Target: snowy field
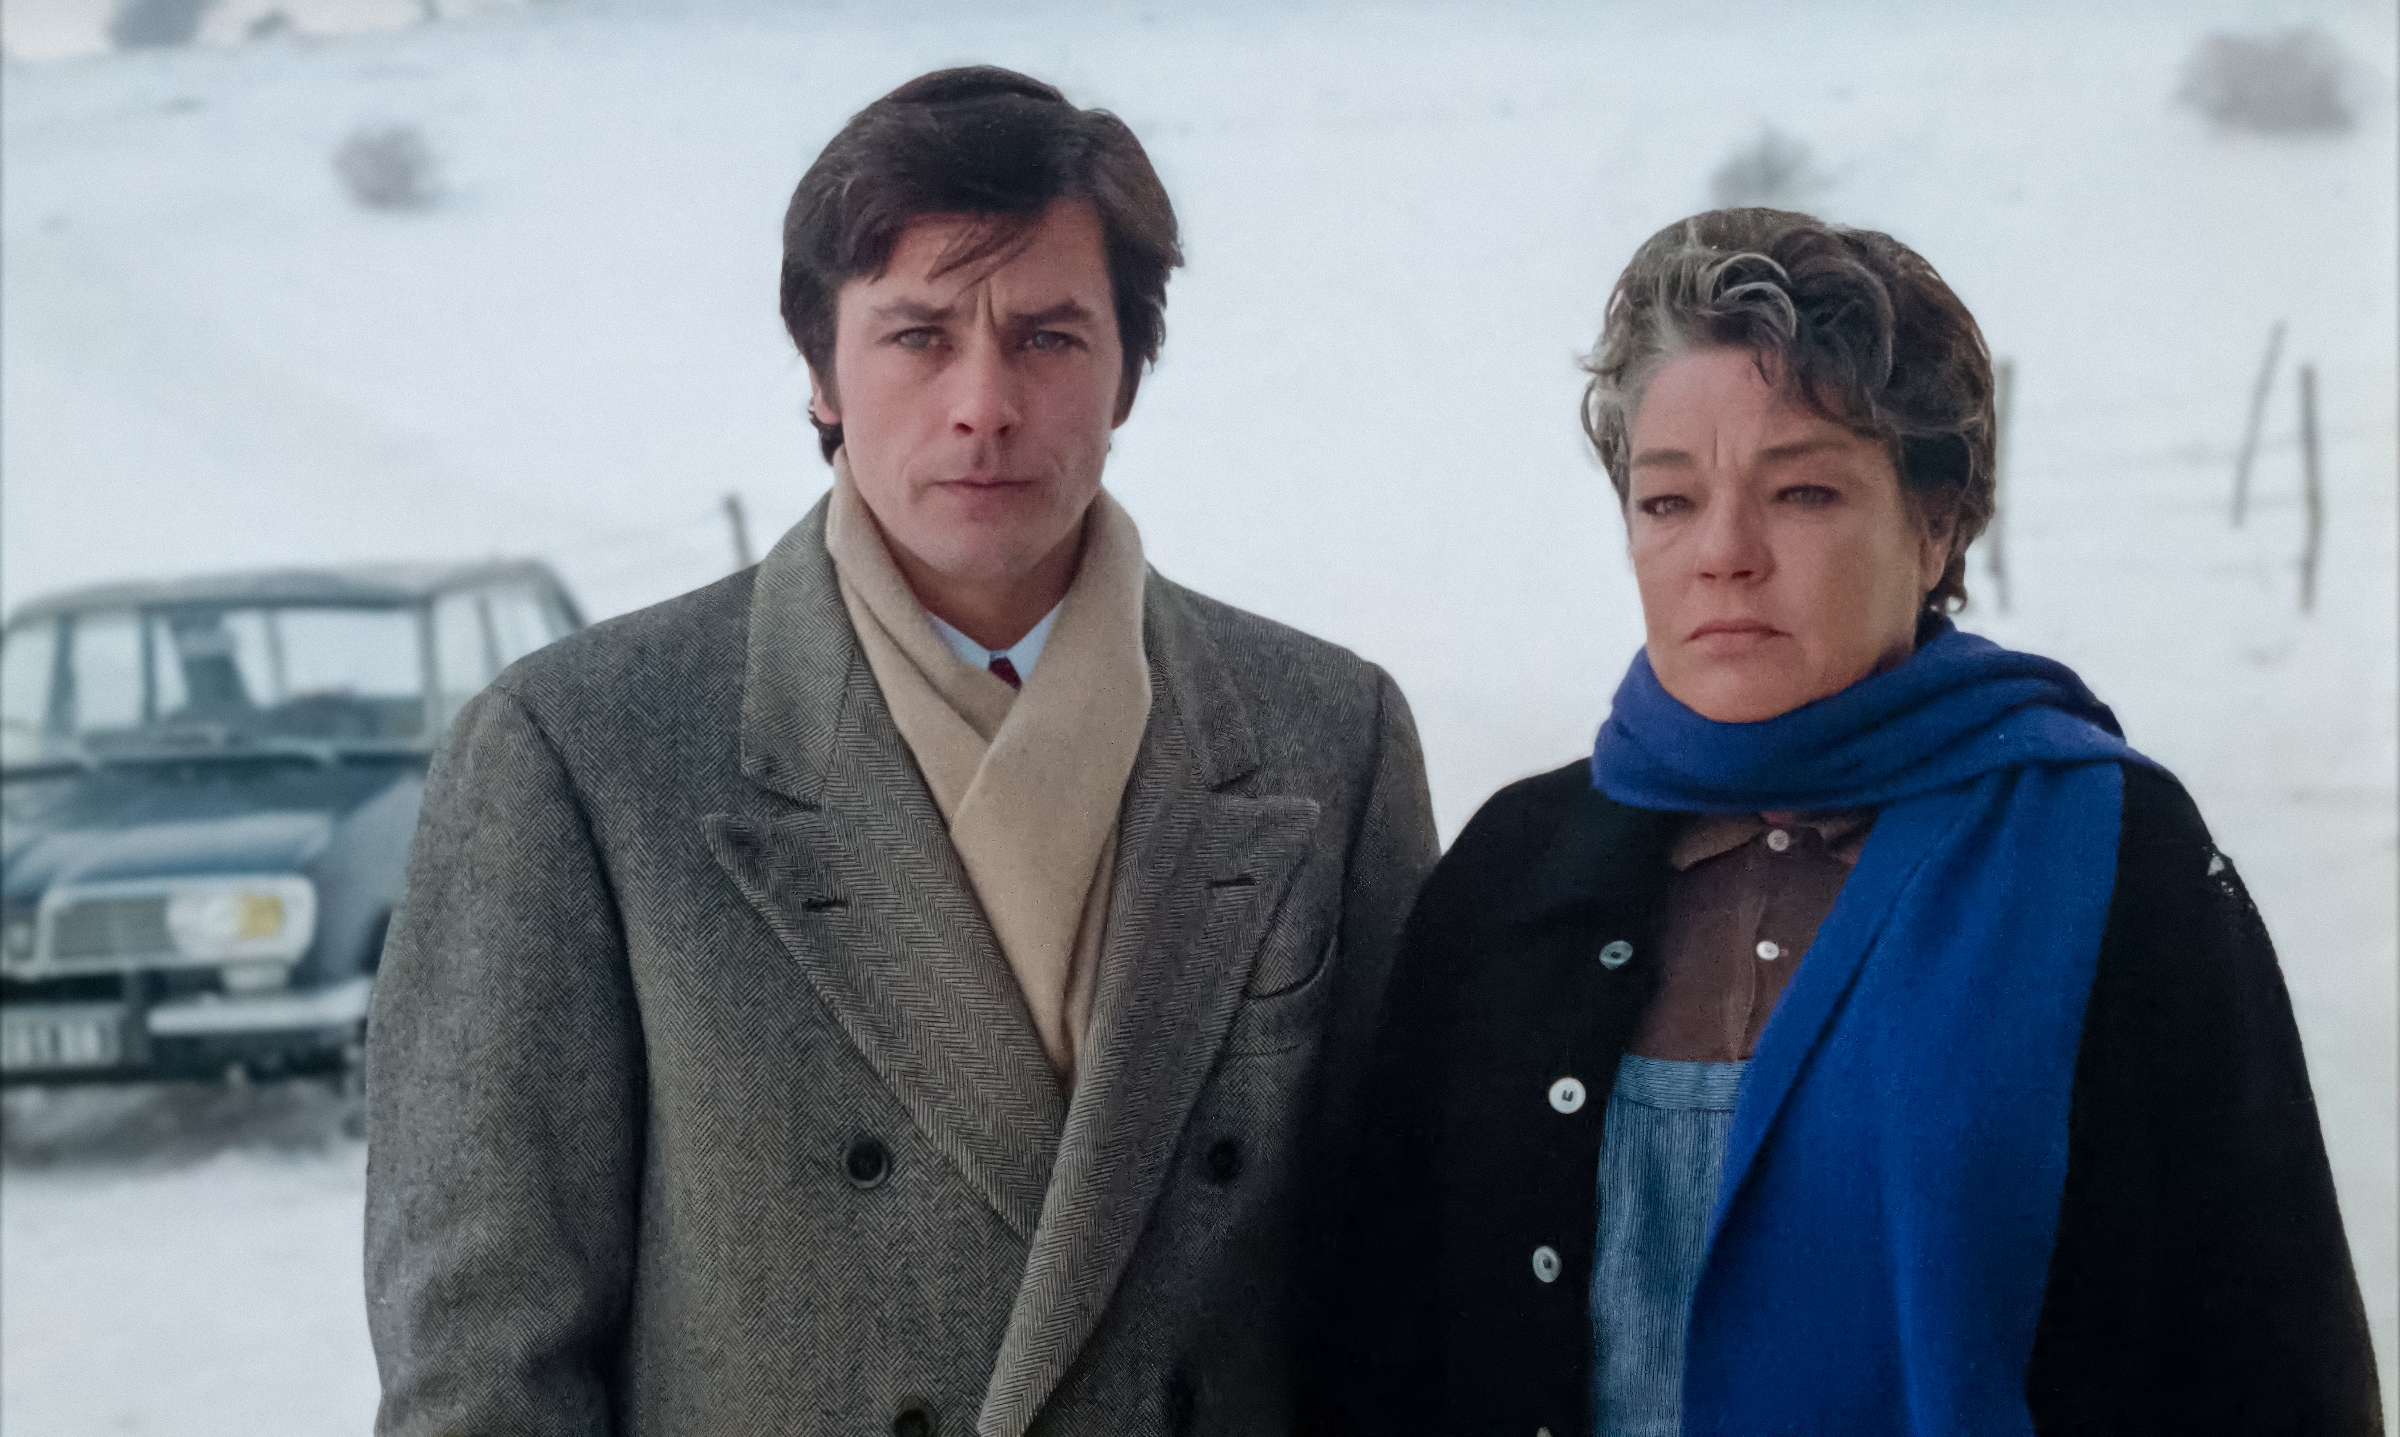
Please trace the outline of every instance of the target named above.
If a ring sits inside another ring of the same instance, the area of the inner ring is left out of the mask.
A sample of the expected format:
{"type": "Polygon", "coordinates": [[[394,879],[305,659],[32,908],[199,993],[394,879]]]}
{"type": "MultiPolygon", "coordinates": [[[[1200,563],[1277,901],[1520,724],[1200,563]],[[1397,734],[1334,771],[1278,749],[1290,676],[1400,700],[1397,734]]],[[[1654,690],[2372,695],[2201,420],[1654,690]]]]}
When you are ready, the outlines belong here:
{"type": "MultiPolygon", "coordinates": [[[[2395,1202],[2396,405],[2394,19],[2388,4],[1689,4],[1028,6],[589,0],[484,9],[436,24],[137,55],[34,59],[80,0],[8,0],[0,97],[0,603],[87,581],[273,563],[528,552],[554,561],[596,615],[664,599],[729,567],[721,497],[742,495],[760,548],[826,487],[774,301],[781,209],[804,164],[849,112],[917,71],[975,58],[1023,67],[1124,116],[1149,147],[1183,216],[1190,264],[1170,288],[1168,345],[1109,471],[1164,573],[1345,643],[1393,670],[1417,710],[1445,833],[1497,785],[1583,751],[1641,631],[1618,518],[1573,416],[1605,289],[1641,237],[1708,202],[1710,172],[1769,124],[1812,147],[1824,214],[1895,232],[1940,265],[2016,369],[2005,518],[2011,605],[2000,612],[1980,560],[1967,626],[2076,665],[2144,748],[2182,775],[2255,892],[2286,961],[2390,1393],[2394,1384],[2395,1202]],[[2219,136],[2172,100],[2179,66],[2203,32],[2321,23],[2351,55],[2355,131],[2302,141],[2219,136]],[[2327,527],[2316,613],[2296,612],[2301,516],[2292,371],[2274,392],[2250,522],[2226,523],[2232,455],[2267,332],[2320,375],[2327,527]],[[367,124],[419,126],[441,166],[432,208],[389,214],[351,204],[329,162],[344,136],[367,124]]],[[[357,1283],[361,1159],[316,1089],[11,1096],[0,1195],[0,1424],[11,1434],[360,1432],[375,1394],[357,1283]]]]}

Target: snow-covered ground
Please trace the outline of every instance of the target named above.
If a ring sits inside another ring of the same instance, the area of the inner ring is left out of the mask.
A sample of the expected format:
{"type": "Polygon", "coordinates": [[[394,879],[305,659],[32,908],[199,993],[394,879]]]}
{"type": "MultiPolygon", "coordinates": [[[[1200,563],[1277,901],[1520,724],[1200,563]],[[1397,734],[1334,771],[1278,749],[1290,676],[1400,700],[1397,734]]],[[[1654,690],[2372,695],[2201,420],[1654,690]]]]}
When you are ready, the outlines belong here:
{"type": "Polygon", "coordinates": [[[158,1089],[9,1094],[0,1208],[0,1427],[17,1437],[171,1434],[175,1437],[305,1437],[366,1432],[378,1393],[360,1287],[364,1145],[338,1138],[339,1101],[324,1083],[256,1090],[158,1089]]]}
{"type": "MultiPolygon", "coordinates": [[[[1813,146],[1828,215],[1892,230],[1942,267],[2015,367],[2006,518],[2011,607],[1979,601],[1964,623],[2076,665],[2146,749],[2182,774],[2255,892],[2286,959],[2390,1391],[2395,1330],[2395,1091],[2396,406],[2394,20],[2388,5],[2197,0],[2141,6],[1697,3],[1031,5],[573,0],[374,34],[9,65],[0,89],[0,600],[96,579],[311,560],[528,552],[550,557],[601,615],[674,594],[726,569],[721,496],[741,493],[763,541],[825,487],[773,301],[781,208],[802,167],[845,115],[916,71],[973,58],[1017,65],[1124,115],[1153,153],[1183,216],[1191,265],[1171,286],[1167,354],[1118,440],[1111,476],[1165,573],[1348,644],[1392,669],[1415,704],[1446,832],[1498,784],[1583,750],[1641,630],[1614,505],[1576,430],[1577,369],[1610,281],[1642,236],[1708,201],[1708,174],[1769,123],[1813,146]],[[2223,138],[2171,102],[2179,65],[2203,32],[2323,23],[2352,54],[2359,126],[2332,140],[2223,138]],[[2231,458],[2266,332],[2279,318],[2320,377],[2328,521],[2317,612],[2295,612],[2301,520],[2292,373],[2278,380],[2250,523],[2226,524],[2231,458]],[[347,201],[328,157],[361,124],[418,125],[441,161],[441,200],[421,213],[372,213],[347,201]]],[[[374,1392],[357,1292],[358,1155],[302,1093],[13,1099],[0,1202],[0,1423],[12,1434],[361,1430],[374,1392]]]]}

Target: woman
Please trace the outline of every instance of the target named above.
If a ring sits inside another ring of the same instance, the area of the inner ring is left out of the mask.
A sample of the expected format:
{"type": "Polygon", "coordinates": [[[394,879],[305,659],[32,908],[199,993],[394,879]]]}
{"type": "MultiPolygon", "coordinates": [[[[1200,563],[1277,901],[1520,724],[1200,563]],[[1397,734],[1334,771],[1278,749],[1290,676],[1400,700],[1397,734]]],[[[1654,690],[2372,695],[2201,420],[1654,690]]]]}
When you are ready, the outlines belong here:
{"type": "Polygon", "coordinates": [[[1944,613],[1965,598],[1963,556],[1993,508],[1993,378],[1978,326],[1930,265],[1889,237],[1758,208],[1704,214],[1655,235],[1618,281],[1593,361],[1584,421],[1622,501],[1647,631],[1591,758],[1503,790],[1480,811],[1428,883],[1392,988],[1359,1197],[1339,1268],[1357,1301],[1336,1342],[1350,1351],[1330,1425],[1362,1431],[1514,1434],[2379,1433],[2373,1358],[2286,994],[2259,916],[2177,781],[2124,744],[2111,714],[2066,667],[1958,632],[1944,613]]]}

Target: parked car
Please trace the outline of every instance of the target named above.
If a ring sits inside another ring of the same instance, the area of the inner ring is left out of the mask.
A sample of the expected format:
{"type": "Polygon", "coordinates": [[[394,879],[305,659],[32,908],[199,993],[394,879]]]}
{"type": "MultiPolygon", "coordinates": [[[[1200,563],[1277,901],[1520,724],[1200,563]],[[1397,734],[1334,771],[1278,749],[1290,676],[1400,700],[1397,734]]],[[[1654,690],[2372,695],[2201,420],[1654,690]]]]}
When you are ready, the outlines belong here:
{"type": "Polygon", "coordinates": [[[85,589],[23,604],[0,634],[0,1081],[8,1084],[328,1075],[356,1097],[369,992],[396,904],[431,750],[463,703],[508,663],[582,625],[573,599],[544,564],[495,561],[481,564],[263,572],[85,589]]]}

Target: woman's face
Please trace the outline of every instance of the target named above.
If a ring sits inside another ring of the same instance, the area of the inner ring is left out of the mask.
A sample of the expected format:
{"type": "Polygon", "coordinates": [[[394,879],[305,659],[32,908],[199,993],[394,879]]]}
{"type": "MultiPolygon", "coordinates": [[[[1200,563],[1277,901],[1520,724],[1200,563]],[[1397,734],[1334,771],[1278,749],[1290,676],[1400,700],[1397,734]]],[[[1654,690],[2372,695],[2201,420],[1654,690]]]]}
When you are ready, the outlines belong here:
{"type": "Polygon", "coordinates": [[[1672,360],[1653,380],[1632,421],[1629,545],[1644,609],[1650,663],[1665,690],[1712,721],[1753,722],[1777,716],[1899,663],[1912,651],[1917,616],[1947,562],[1947,535],[1930,532],[1911,517],[1886,449],[1788,398],[1762,375],[1750,349],[1715,347],[1672,360]]]}

